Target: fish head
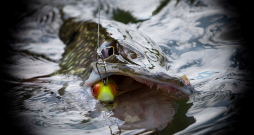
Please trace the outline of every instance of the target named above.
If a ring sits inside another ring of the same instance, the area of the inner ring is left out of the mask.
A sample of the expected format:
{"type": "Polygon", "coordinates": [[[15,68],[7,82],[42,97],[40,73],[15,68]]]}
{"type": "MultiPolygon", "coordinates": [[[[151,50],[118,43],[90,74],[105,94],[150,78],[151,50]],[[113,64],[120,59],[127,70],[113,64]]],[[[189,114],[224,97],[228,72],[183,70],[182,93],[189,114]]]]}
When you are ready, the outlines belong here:
{"type": "Polygon", "coordinates": [[[99,105],[103,105],[114,112],[114,117],[127,122],[119,127],[123,129],[130,129],[143,127],[147,129],[163,129],[172,118],[175,113],[177,107],[174,107],[174,101],[178,99],[187,99],[194,89],[185,75],[181,76],[177,76],[170,71],[168,58],[154,41],[137,29],[130,29],[130,27],[118,22],[102,20],[99,26],[99,46],[98,43],[98,25],[95,20],[83,21],[77,21],[71,19],[64,22],[60,29],[59,34],[60,39],[66,44],[65,51],[59,64],[60,68],[59,73],[64,74],[71,74],[78,75],[84,81],[83,85],[89,89],[94,97],[100,101],[97,105],[99,106],[96,110],[104,109],[99,105]]]}
{"type": "Polygon", "coordinates": [[[85,82],[85,87],[91,87],[91,90],[96,85],[102,80],[113,80],[115,85],[117,93],[113,98],[107,98],[112,100],[116,97],[126,92],[136,90],[143,89],[144,91],[148,89],[155,89],[163,91],[166,94],[179,99],[188,97],[192,93],[193,89],[186,76],[182,77],[171,74],[169,69],[167,65],[168,58],[163,52],[159,46],[147,36],[141,32],[137,30],[130,30],[124,25],[120,23],[114,22],[102,22],[102,27],[106,29],[110,36],[110,40],[105,40],[100,42],[100,46],[97,50],[97,54],[101,56],[98,60],[91,63],[90,66],[92,72],[89,77],[85,82]]]}

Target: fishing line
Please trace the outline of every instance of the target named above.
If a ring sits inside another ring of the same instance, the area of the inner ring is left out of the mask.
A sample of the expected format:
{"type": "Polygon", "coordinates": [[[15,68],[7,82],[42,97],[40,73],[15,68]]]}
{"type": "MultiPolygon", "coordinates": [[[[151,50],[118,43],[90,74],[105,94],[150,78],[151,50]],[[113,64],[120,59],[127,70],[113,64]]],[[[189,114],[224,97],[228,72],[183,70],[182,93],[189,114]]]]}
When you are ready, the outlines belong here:
{"type": "Polygon", "coordinates": [[[99,37],[99,32],[100,18],[100,0],[99,0],[99,4],[98,15],[99,13],[98,22],[98,39],[97,46],[98,46],[97,50],[97,54],[98,54],[96,58],[97,58],[96,67],[100,77],[105,86],[106,86],[106,85],[108,81],[108,75],[106,69],[106,61],[105,63],[104,58],[101,52],[102,50],[102,48],[100,48],[99,37]],[[98,66],[98,64],[102,66],[103,67],[104,67],[105,72],[106,76],[106,80],[103,78],[102,77],[99,70],[97,64],[98,66]],[[102,59],[99,59],[103,61],[99,61],[98,56],[102,59]]]}
{"type": "MultiPolygon", "coordinates": [[[[99,0],[99,4],[98,15],[99,15],[98,20],[98,38],[97,45],[99,49],[99,31],[100,17],[100,2],[99,0]]],[[[97,60],[98,62],[98,59],[97,60]]]]}

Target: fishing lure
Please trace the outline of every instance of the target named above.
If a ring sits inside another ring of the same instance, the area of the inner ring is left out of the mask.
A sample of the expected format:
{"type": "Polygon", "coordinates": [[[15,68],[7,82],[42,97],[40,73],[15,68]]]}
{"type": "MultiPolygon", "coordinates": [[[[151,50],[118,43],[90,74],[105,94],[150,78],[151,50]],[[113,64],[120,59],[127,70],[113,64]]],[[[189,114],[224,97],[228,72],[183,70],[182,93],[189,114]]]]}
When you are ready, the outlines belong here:
{"type": "Polygon", "coordinates": [[[96,67],[98,72],[101,79],[101,81],[100,81],[94,85],[91,91],[94,97],[100,101],[104,101],[105,102],[109,101],[113,101],[115,97],[117,94],[116,87],[117,87],[116,83],[112,80],[109,80],[106,68],[106,63],[102,54],[102,50],[106,48],[100,47],[99,42],[99,33],[100,15],[100,4],[99,6],[99,10],[98,27],[98,43],[97,54],[98,54],[97,58],[96,67]],[[98,64],[104,67],[105,72],[106,76],[106,79],[102,77],[98,68],[98,64]],[[98,55],[100,59],[99,61],[98,59],[98,55]]]}
{"type": "Polygon", "coordinates": [[[106,85],[101,81],[100,81],[94,85],[92,89],[91,90],[92,93],[94,97],[100,101],[106,102],[110,101],[114,101],[115,96],[116,98],[117,92],[117,86],[115,82],[111,79],[109,79],[106,85]]]}

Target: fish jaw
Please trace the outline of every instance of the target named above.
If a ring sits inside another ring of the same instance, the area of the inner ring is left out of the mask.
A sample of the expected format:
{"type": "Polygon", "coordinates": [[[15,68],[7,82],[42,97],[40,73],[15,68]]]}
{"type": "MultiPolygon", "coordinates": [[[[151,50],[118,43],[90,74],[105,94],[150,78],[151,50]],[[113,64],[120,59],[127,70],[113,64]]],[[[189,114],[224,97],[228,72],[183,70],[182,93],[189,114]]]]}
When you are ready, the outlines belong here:
{"type": "MultiPolygon", "coordinates": [[[[129,91],[137,89],[142,84],[147,86],[151,89],[153,87],[157,87],[157,90],[162,90],[166,92],[166,94],[168,94],[174,97],[179,99],[184,98],[188,98],[188,97],[194,90],[193,86],[190,84],[188,79],[185,75],[181,77],[169,75],[164,72],[151,72],[149,71],[133,65],[121,64],[111,63],[107,63],[106,70],[107,68],[107,73],[109,78],[116,78],[117,85],[119,88],[117,92],[117,96],[129,91]],[[130,80],[134,82],[129,85],[121,89],[121,85],[128,82],[124,82],[124,80],[128,80],[130,77],[129,81],[130,80]],[[119,81],[119,76],[121,81],[123,82],[119,81]]],[[[96,67],[94,62],[89,66],[93,68],[92,72],[89,77],[85,82],[85,87],[91,87],[101,80],[96,67]]],[[[104,67],[97,66],[102,76],[102,78],[106,78],[106,74],[104,72],[104,67]]]]}

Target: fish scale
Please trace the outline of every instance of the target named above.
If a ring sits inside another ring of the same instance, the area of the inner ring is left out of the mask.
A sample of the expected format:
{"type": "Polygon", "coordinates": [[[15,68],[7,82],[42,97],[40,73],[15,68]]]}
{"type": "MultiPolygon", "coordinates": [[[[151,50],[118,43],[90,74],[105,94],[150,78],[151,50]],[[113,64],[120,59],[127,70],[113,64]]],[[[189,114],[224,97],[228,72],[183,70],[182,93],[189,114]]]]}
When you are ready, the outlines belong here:
{"type": "MultiPolygon", "coordinates": [[[[97,35],[97,25],[96,23],[88,22],[84,23],[80,22],[72,22],[72,18],[64,23],[60,30],[60,39],[67,45],[65,49],[65,53],[62,56],[63,58],[60,63],[60,68],[61,68],[58,72],[58,73],[65,74],[70,74],[68,73],[76,74],[80,74],[80,68],[84,68],[86,69],[89,67],[90,63],[94,62],[96,59],[97,39],[95,38],[97,35]],[[72,37],[72,41],[70,40],[72,37]],[[71,27],[71,29],[68,28],[71,27]]],[[[100,28],[100,33],[104,33],[100,35],[101,42],[106,36],[104,34],[108,35],[104,28],[100,28]]]]}
{"type": "MultiPolygon", "coordinates": [[[[97,82],[90,83],[91,74],[93,70],[97,75],[102,74],[102,77],[107,77],[107,73],[114,75],[130,76],[139,82],[151,86],[157,84],[157,88],[170,89],[172,88],[176,90],[168,90],[169,92],[173,91],[176,97],[186,97],[194,91],[192,85],[187,85],[188,79],[172,74],[167,67],[168,58],[156,44],[148,37],[136,30],[130,30],[132,34],[137,36],[130,37],[128,27],[120,23],[104,20],[103,19],[99,27],[99,42],[101,47],[114,45],[116,55],[111,55],[105,58],[106,65],[106,73],[104,67],[98,64],[99,73],[96,68],[97,56],[97,46],[98,42],[96,37],[98,37],[98,24],[94,20],[84,21],[79,21],[72,19],[67,19],[61,27],[59,32],[60,34],[60,39],[66,44],[65,51],[62,56],[62,60],[60,62],[60,70],[55,73],[77,75],[86,83],[83,85],[90,86],[97,82]],[[166,76],[161,77],[162,73],[166,76]]],[[[101,80],[100,76],[97,81],[101,80]]]]}

